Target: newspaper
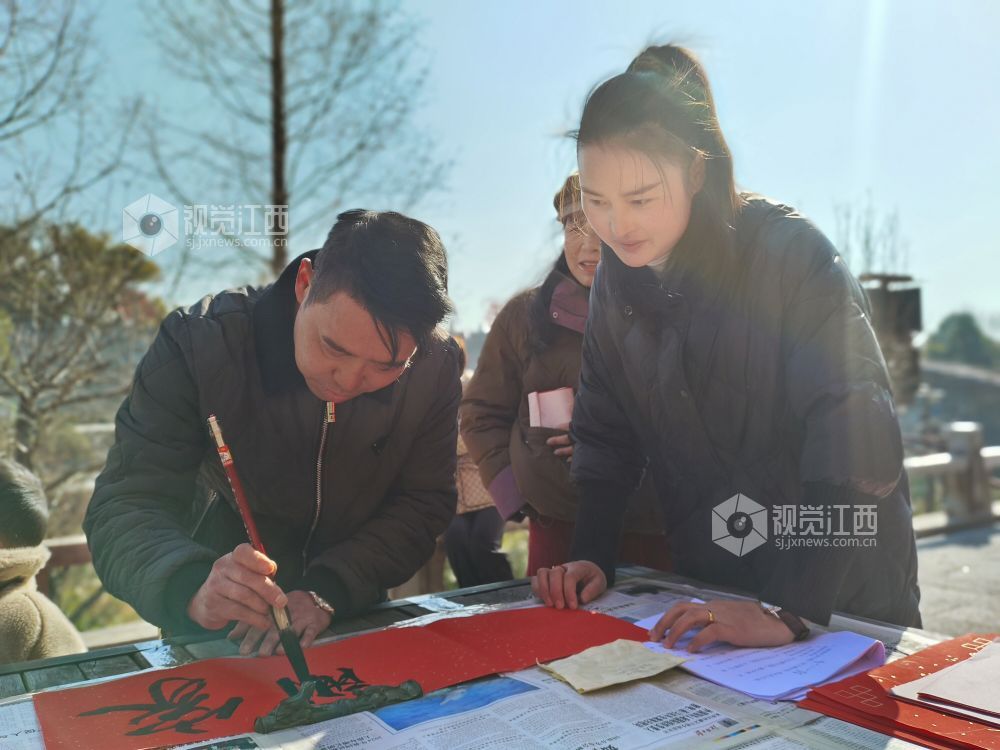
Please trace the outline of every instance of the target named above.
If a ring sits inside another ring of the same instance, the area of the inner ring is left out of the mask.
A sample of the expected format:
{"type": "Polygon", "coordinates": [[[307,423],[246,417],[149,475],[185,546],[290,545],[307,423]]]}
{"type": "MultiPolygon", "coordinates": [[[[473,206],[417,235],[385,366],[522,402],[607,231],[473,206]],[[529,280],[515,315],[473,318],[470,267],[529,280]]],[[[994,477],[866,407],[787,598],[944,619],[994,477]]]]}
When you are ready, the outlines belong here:
{"type": "Polygon", "coordinates": [[[29,698],[15,701],[0,703],[0,747],[4,750],[44,750],[44,746],[41,733],[33,703],[29,698]]]}
{"type": "Polygon", "coordinates": [[[687,747],[694,741],[728,734],[739,722],[726,714],[649,684],[630,684],[583,696],[564,683],[537,668],[485,679],[465,685],[447,688],[417,700],[366,713],[265,736],[256,734],[187,748],[258,748],[273,750],[489,750],[500,748],[551,748],[563,750],[687,747]]]}
{"type": "MultiPolygon", "coordinates": [[[[539,669],[531,669],[447,688],[417,700],[306,727],[268,735],[251,734],[186,745],[185,750],[489,750],[508,747],[572,749],[715,748],[719,750],[788,750],[802,748],[869,750],[910,748],[917,746],[784,703],[762,701],[685,673],[673,671],[640,683],[631,683],[584,695],[539,669]]],[[[670,608],[675,602],[688,601],[699,592],[651,580],[632,579],[623,586],[625,591],[610,591],[587,607],[634,622],[670,608]]],[[[5,750],[45,750],[31,699],[0,700],[0,746],[5,750]]]]}

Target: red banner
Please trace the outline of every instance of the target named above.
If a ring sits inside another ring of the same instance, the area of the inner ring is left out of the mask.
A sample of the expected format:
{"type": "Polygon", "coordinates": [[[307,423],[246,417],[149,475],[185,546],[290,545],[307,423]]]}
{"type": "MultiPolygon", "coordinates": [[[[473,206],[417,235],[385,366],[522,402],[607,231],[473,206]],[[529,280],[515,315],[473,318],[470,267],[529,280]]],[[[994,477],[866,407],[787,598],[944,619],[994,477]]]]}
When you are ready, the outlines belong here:
{"type": "MultiPolygon", "coordinates": [[[[151,671],[104,683],[35,695],[34,701],[47,749],[53,750],[100,747],[104,750],[134,750],[206,740],[252,731],[253,721],[299,689],[286,658],[276,656],[267,658],[233,657],[206,660],[168,669],[151,671]]],[[[314,702],[323,704],[355,695],[355,691],[370,685],[395,685],[411,678],[419,682],[425,693],[491,674],[517,670],[577,653],[587,648],[620,639],[645,641],[646,631],[612,617],[583,611],[530,608],[440,620],[423,627],[396,627],[309,649],[305,653],[319,686],[314,702]]]]}

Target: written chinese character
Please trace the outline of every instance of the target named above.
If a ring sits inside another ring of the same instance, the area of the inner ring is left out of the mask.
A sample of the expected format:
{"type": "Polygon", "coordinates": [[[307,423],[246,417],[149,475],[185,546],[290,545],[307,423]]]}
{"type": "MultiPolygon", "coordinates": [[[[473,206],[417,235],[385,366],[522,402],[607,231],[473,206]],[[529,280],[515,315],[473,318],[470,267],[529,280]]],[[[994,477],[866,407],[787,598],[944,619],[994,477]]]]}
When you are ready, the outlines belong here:
{"type": "Polygon", "coordinates": [[[854,508],[854,534],[861,536],[871,536],[876,534],[877,530],[877,506],[873,504],[868,505],[859,505],[854,508]]]}
{"type": "Polygon", "coordinates": [[[288,210],[288,205],[275,205],[269,204],[264,207],[265,233],[268,235],[283,235],[287,234],[288,210]]]}
{"type": "Polygon", "coordinates": [[[210,225],[213,231],[221,235],[227,236],[231,236],[235,234],[235,209],[234,205],[211,205],[210,225]]]}
{"type": "Polygon", "coordinates": [[[829,515],[825,506],[812,506],[806,505],[801,508],[799,514],[799,524],[800,534],[804,536],[821,536],[825,533],[829,533],[829,515]]]}
{"type": "Polygon", "coordinates": [[[833,507],[832,524],[834,536],[849,536],[852,531],[848,524],[848,514],[852,507],[850,504],[835,504],[833,507]]]}
{"type": "Polygon", "coordinates": [[[791,536],[796,534],[797,528],[797,512],[798,506],[793,504],[787,504],[785,505],[776,505],[772,507],[772,518],[774,529],[774,535],[779,536],[791,536]]]}
{"type": "Polygon", "coordinates": [[[169,677],[153,682],[148,689],[152,702],[145,704],[131,704],[103,707],[79,714],[82,716],[94,716],[118,711],[138,713],[128,723],[135,728],[127,732],[127,736],[141,736],[170,731],[187,734],[198,734],[207,731],[196,726],[213,717],[224,719],[231,718],[244,698],[231,697],[219,707],[212,708],[204,704],[212,698],[205,690],[206,680],[198,678],[169,677]]]}
{"type": "MultiPolygon", "coordinates": [[[[323,697],[341,697],[350,695],[355,696],[369,685],[359,678],[352,668],[338,668],[339,676],[322,675],[310,676],[316,684],[316,694],[323,697]]],[[[277,684],[290,696],[294,696],[299,691],[299,685],[288,677],[277,680],[277,684]]]]}
{"type": "Polygon", "coordinates": [[[208,204],[196,204],[194,205],[185,205],[184,210],[185,234],[190,236],[208,233],[208,204]]]}

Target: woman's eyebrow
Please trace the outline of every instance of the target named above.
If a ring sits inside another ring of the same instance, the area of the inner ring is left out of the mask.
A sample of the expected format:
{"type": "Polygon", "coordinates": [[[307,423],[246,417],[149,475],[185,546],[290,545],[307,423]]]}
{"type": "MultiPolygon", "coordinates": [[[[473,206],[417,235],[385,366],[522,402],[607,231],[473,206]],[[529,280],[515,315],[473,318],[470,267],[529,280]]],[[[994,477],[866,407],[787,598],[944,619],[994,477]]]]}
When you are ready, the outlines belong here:
{"type": "Polygon", "coordinates": [[[623,194],[626,197],[633,197],[647,192],[661,185],[662,181],[656,181],[623,194]]]}
{"type": "MultiPolygon", "coordinates": [[[[623,194],[623,197],[633,197],[647,192],[662,185],[662,181],[656,181],[623,194]]],[[[603,197],[599,192],[585,187],[581,187],[581,192],[596,197],[603,197]]]]}

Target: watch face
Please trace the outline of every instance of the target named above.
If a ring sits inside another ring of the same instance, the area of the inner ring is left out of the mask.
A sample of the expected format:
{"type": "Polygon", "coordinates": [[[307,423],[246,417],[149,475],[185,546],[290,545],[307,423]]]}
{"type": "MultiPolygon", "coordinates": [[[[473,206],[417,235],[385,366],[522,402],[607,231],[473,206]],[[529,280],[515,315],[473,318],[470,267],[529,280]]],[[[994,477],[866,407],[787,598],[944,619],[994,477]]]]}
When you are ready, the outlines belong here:
{"type": "Polygon", "coordinates": [[[333,607],[324,599],[311,590],[309,593],[315,605],[321,609],[332,615],[335,611],[333,607]]]}

